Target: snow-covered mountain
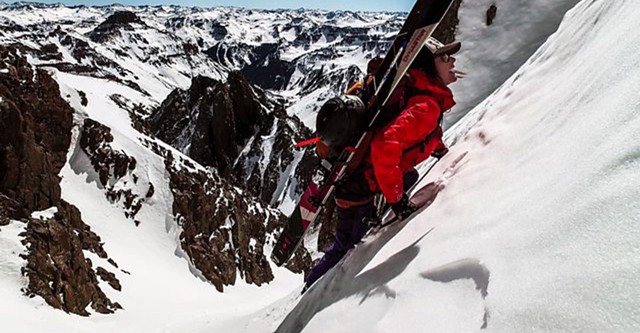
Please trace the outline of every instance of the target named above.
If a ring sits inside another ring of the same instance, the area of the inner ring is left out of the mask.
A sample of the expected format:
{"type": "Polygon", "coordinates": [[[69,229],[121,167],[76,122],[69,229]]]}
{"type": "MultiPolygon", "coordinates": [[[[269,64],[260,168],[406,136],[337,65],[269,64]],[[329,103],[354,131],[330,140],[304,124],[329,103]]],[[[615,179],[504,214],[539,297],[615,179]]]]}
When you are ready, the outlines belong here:
{"type": "MultiPolygon", "coordinates": [[[[327,99],[341,93],[364,72],[368,60],[383,53],[403,22],[406,13],[386,13],[309,10],[257,10],[221,7],[210,9],[174,6],[151,6],[135,7],[118,5],[98,7],[51,5],[20,2],[0,7],[0,26],[7,31],[52,31],[59,25],[64,32],[86,33],[96,28],[107,17],[118,12],[133,13],[129,27],[121,39],[117,33],[106,49],[96,47],[97,52],[112,60],[135,58],[130,63],[144,62],[137,65],[144,77],[153,76],[146,87],[139,79],[121,78],[126,82],[134,81],[145,89],[161,89],[152,85],[159,79],[167,89],[188,87],[191,79],[199,74],[222,79],[225,70],[240,70],[249,80],[265,89],[274,91],[286,97],[287,113],[298,117],[313,130],[317,109],[327,99]]],[[[464,46],[458,58],[459,67],[468,73],[464,79],[455,84],[457,105],[445,122],[448,128],[493,91],[524,63],[557,27],[564,13],[579,0],[504,1],[480,0],[460,6],[456,0],[444,28],[435,33],[442,41],[451,41],[454,34],[465,37],[464,46]]],[[[110,23],[100,29],[108,34],[110,23]]],[[[97,32],[91,38],[104,39],[97,32]]],[[[168,90],[162,90],[158,95],[166,95],[168,90]]]]}
{"type": "MultiPolygon", "coordinates": [[[[126,94],[112,93],[110,98],[121,108],[129,112],[138,130],[142,131],[147,118],[164,118],[152,115],[159,106],[162,113],[176,111],[163,106],[181,107],[164,100],[193,85],[194,80],[201,76],[225,82],[229,71],[240,70],[255,86],[235,95],[234,100],[259,99],[253,114],[236,107],[237,119],[249,115],[256,116],[244,125],[242,120],[213,126],[219,135],[217,139],[202,132],[208,129],[207,119],[200,119],[199,133],[193,133],[195,121],[167,125],[181,132],[182,137],[169,139],[170,132],[158,136],[205,166],[231,169],[225,164],[233,164],[237,181],[233,184],[248,189],[268,203],[274,204],[284,211],[289,212],[312,168],[308,158],[300,165],[303,154],[292,148],[292,142],[310,137],[310,132],[287,115],[300,117],[308,125],[313,125],[315,109],[327,98],[343,91],[362,74],[360,69],[369,57],[381,52],[402,22],[403,14],[308,11],[256,11],[233,8],[202,9],[173,6],[143,7],[112,6],[100,7],[49,5],[30,3],[16,3],[0,7],[0,25],[4,32],[0,39],[3,44],[17,44],[35,66],[54,67],[65,73],[93,77],[121,84],[147,97],[144,102],[133,102],[126,94]],[[285,132],[267,123],[259,125],[260,130],[249,130],[258,122],[264,120],[265,112],[259,108],[267,110],[281,109],[276,118],[291,129],[285,132]],[[204,158],[212,147],[219,152],[214,160],[204,158]],[[227,137],[224,130],[241,133],[237,138],[227,137]],[[260,161],[260,176],[255,178],[256,160],[260,161]],[[279,80],[274,74],[283,77],[287,84],[273,85],[279,80]],[[283,97],[277,96],[261,90],[273,90],[283,97]],[[272,152],[267,157],[262,156],[267,150],[272,152]],[[240,131],[233,126],[246,126],[240,131]],[[253,92],[267,96],[258,98],[253,92]],[[262,185],[258,188],[254,186],[256,181],[262,185]]],[[[185,112],[195,117],[207,114],[190,109],[185,112]]],[[[223,119],[223,112],[218,112],[217,119],[223,119]]],[[[156,124],[158,130],[168,129],[156,124]]],[[[231,174],[223,170],[222,177],[231,174]]]]}
{"type": "MultiPolygon", "coordinates": [[[[327,98],[340,93],[361,76],[368,59],[383,52],[403,23],[405,13],[368,13],[292,10],[252,10],[237,8],[221,8],[204,9],[174,6],[132,7],[119,5],[100,7],[49,5],[29,3],[16,3],[0,7],[0,26],[6,31],[54,31],[59,26],[62,31],[73,34],[86,34],[92,41],[103,45],[95,48],[95,52],[119,64],[109,64],[109,73],[122,78],[125,82],[134,81],[153,96],[167,95],[166,89],[188,86],[189,79],[202,74],[215,78],[224,77],[224,70],[241,70],[250,80],[263,88],[276,90],[290,98],[288,110],[290,115],[297,114],[309,127],[313,127],[316,108],[327,98]],[[147,74],[131,80],[131,72],[147,74]],[[154,80],[162,81],[164,87],[155,87],[154,80]],[[127,60],[121,64],[118,59],[127,60]]],[[[42,37],[31,41],[37,45],[43,42],[42,37]]],[[[50,41],[61,49],[60,42],[50,41]]],[[[72,51],[76,59],[78,51],[72,51]]],[[[64,59],[70,58],[63,52],[64,59]]]]}
{"type": "Polygon", "coordinates": [[[462,2],[456,36],[465,43],[457,63],[469,75],[453,88],[462,109],[498,90],[446,134],[452,151],[423,182],[439,181],[446,186],[431,206],[409,223],[397,225],[360,245],[340,266],[300,298],[301,273],[310,263],[304,250],[288,269],[274,267],[267,259],[274,238],[308,171],[302,150],[293,149],[293,142],[309,135],[295,116],[312,125],[314,108],[329,95],[340,92],[360,71],[367,58],[382,49],[405,14],[307,11],[262,11],[233,8],[133,7],[119,5],[95,7],[23,3],[0,5],[0,181],[0,312],[9,331],[68,332],[100,331],[197,332],[225,330],[234,332],[359,331],[488,331],[635,331],[640,287],[632,276],[640,270],[637,258],[637,198],[638,159],[633,133],[637,133],[637,61],[633,58],[639,8],[633,1],[607,2],[582,1],[565,19],[559,31],[537,51],[576,0],[527,2],[523,0],[462,2]],[[630,36],[630,44],[615,43],[620,35],[630,36]],[[70,316],[50,306],[90,317],[70,316]]]}
{"type": "MultiPolygon", "coordinates": [[[[89,307],[103,314],[126,306],[99,286],[98,276],[117,292],[127,288],[125,281],[132,271],[126,260],[102,248],[101,237],[110,238],[93,232],[106,220],[134,227],[141,239],[155,238],[139,230],[156,227],[165,240],[163,248],[171,261],[181,257],[183,274],[210,282],[219,291],[240,281],[259,286],[272,281],[274,276],[266,255],[275,233],[285,223],[284,214],[266,205],[292,206],[305,178],[303,152],[292,149],[295,142],[309,133],[297,119],[286,114],[280,98],[271,97],[240,78],[240,84],[221,83],[234,101],[230,108],[208,109],[223,120],[227,134],[238,132],[238,137],[201,138],[196,131],[188,144],[211,150],[230,147],[223,156],[248,173],[231,179],[219,165],[200,164],[174,148],[151,136],[150,117],[162,112],[161,102],[172,92],[191,82],[190,76],[197,73],[226,81],[229,70],[174,35],[148,25],[132,12],[114,10],[112,15],[92,21],[91,8],[76,8],[90,17],[67,30],[61,26],[69,21],[39,22],[38,11],[69,11],[68,6],[8,5],[3,12],[7,28],[3,29],[1,102],[3,107],[2,163],[3,225],[15,218],[27,222],[25,243],[29,244],[25,274],[29,280],[27,294],[42,296],[50,306],[87,316],[89,307]],[[22,26],[14,23],[21,18],[32,19],[40,23],[22,26]],[[47,264],[47,248],[58,254],[52,265],[47,264]],[[262,170],[256,173],[248,161],[258,159],[262,170]],[[56,242],[69,237],[67,246],[54,250],[56,242]],[[53,233],[41,226],[61,224],[53,233]],[[47,210],[41,217],[32,211],[47,210]],[[253,119],[243,119],[251,111],[253,119]],[[76,196],[71,204],[64,200],[76,196]],[[56,121],[48,121],[48,114],[56,121]]],[[[288,267],[299,274],[310,262],[301,248],[301,259],[288,267]]],[[[211,130],[210,123],[204,122],[203,134],[211,130]]],[[[185,153],[198,157],[195,153],[187,149],[185,153]]],[[[225,106],[229,101],[218,99],[225,106]]]]}

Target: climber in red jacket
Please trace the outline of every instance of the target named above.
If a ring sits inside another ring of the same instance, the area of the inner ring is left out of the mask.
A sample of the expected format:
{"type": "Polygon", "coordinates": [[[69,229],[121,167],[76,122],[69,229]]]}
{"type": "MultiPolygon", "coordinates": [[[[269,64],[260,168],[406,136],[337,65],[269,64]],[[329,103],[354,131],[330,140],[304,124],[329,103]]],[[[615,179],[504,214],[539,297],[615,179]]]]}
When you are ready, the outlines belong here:
{"type": "Polygon", "coordinates": [[[376,193],[382,193],[396,215],[402,220],[414,213],[417,209],[409,200],[405,190],[418,180],[418,174],[414,167],[431,156],[442,158],[448,151],[442,140],[442,133],[441,123],[443,114],[455,105],[451,91],[447,86],[457,80],[454,54],[459,51],[461,44],[457,42],[449,44],[428,43],[418,55],[404,79],[400,83],[390,98],[400,100],[403,107],[401,112],[385,126],[377,131],[371,144],[370,154],[366,157],[361,166],[336,186],[335,195],[338,218],[335,243],[307,276],[305,290],[332,267],[352,248],[360,241],[367,231],[368,221],[375,216],[375,207],[372,201],[376,193]]]}
{"type": "Polygon", "coordinates": [[[435,58],[426,47],[419,55],[415,62],[416,66],[408,71],[410,84],[406,106],[397,118],[377,132],[371,146],[370,162],[373,167],[374,177],[369,176],[370,185],[373,190],[379,189],[396,214],[401,218],[405,218],[416,210],[410,204],[403,185],[403,176],[430,156],[442,157],[448,151],[442,140],[442,134],[441,121],[444,113],[455,105],[451,90],[446,86],[456,81],[455,60],[452,55],[460,48],[460,43],[454,43],[446,46],[446,51],[435,49],[435,58]]]}

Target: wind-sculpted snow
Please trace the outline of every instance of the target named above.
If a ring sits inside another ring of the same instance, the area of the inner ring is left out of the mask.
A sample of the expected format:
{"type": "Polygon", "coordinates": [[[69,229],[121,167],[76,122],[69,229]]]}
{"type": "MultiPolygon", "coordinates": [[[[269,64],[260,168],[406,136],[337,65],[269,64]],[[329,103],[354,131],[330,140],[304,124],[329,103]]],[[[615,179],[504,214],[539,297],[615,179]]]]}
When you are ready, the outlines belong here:
{"type": "MultiPolygon", "coordinates": [[[[429,280],[446,283],[463,279],[470,279],[474,281],[476,288],[481,294],[482,298],[486,298],[488,294],[488,290],[490,274],[489,270],[476,259],[462,259],[452,263],[431,269],[421,273],[422,277],[429,280]]],[[[481,329],[486,329],[488,326],[489,313],[485,306],[485,311],[482,324],[481,329]]]]}
{"type": "Polygon", "coordinates": [[[452,86],[455,92],[457,105],[445,120],[446,128],[453,125],[496,89],[522,65],[558,27],[565,12],[574,6],[580,0],[514,0],[497,2],[493,0],[479,0],[462,3],[458,14],[461,19],[457,28],[456,37],[464,44],[457,57],[457,67],[468,74],[452,86]],[[489,26],[486,12],[495,10],[495,16],[489,26]]]}
{"type": "Polygon", "coordinates": [[[372,298],[383,297],[388,300],[393,300],[398,296],[396,291],[386,284],[401,275],[407,267],[416,257],[420,251],[417,243],[427,237],[433,230],[428,230],[413,243],[399,251],[375,268],[361,273],[367,264],[388,241],[393,238],[399,229],[395,227],[393,231],[388,230],[374,241],[361,245],[358,250],[358,258],[348,257],[341,261],[336,268],[326,275],[323,279],[332,281],[329,283],[320,283],[309,290],[295,307],[278,327],[275,332],[281,333],[288,332],[301,332],[315,316],[341,300],[352,298],[355,303],[361,305],[372,298]]]}

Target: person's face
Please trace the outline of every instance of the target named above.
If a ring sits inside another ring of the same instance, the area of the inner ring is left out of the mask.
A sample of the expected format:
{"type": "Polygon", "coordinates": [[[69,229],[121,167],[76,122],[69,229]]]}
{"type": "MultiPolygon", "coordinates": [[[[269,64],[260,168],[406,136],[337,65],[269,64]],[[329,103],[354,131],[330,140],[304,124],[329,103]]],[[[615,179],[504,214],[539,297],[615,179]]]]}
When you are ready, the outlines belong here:
{"type": "Polygon", "coordinates": [[[454,73],[455,59],[453,56],[444,54],[435,57],[435,66],[438,74],[441,79],[445,85],[449,85],[457,80],[456,74],[454,73]]]}

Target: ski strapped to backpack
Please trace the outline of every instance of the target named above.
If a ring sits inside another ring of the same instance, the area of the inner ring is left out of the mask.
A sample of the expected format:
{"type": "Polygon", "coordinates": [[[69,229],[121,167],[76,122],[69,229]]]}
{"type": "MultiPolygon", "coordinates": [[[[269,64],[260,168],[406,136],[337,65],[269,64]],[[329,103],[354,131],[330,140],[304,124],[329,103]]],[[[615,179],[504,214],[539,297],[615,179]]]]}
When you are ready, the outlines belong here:
{"type": "Polygon", "coordinates": [[[352,149],[345,149],[322,159],[311,181],[289,219],[288,223],[280,235],[274,247],[271,257],[275,264],[280,266],[287,262],[300,244],[307,229],[317,218],[322,208],[333,192],[338,181],[342,179],[352,162],[356,162],[363,157],[373,136],[372,130],[378,118],[383,112],[391,93],[402,79],[428,38],[435,29],[450,7],[453,0],[418,0],[401,29],[372,79],[374,94],[366,106],[368,110],[374,111],[373,115],[366,124],[362,133],[352,149]]]}

